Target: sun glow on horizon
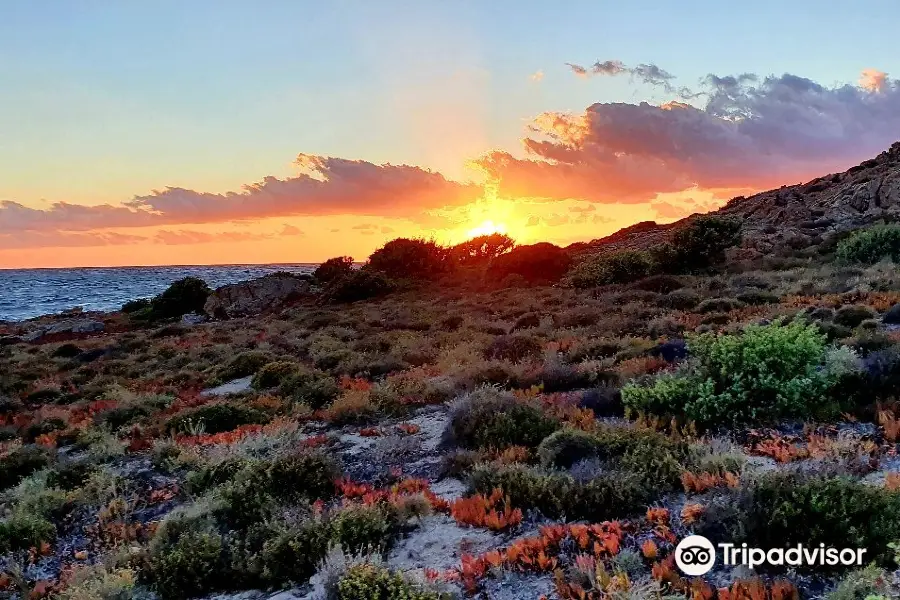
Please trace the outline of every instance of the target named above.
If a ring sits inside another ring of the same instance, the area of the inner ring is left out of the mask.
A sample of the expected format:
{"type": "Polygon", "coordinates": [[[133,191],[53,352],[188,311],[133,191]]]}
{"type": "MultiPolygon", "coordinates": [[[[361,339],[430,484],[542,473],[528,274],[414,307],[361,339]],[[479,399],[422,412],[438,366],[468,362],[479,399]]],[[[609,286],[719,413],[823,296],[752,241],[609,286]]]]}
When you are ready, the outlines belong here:
{"type": "Polygon", "coordinates": [[[488,219],[483,221],[477,226],[467,231],[468,238],[473,238],[485,235],[498,234],[507,234],[507,226],[503,223],[496,223],[492,220],[488,219]]]}

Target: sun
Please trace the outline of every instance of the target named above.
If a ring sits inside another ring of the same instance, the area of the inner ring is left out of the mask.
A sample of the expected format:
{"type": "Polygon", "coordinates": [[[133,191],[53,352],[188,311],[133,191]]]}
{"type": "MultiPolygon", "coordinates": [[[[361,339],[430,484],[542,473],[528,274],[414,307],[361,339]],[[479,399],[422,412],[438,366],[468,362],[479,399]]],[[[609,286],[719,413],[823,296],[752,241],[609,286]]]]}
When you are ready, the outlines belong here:
{"type": "Polygon", "coordinates": [[[492,220],[485,220],[477,226],[471,229],[467,232],[467,236],[470,238],[486,235],[497,234],[495,233],[506,234],[507,232],[507,226],[502,223],[496,223],[492,220]]]}

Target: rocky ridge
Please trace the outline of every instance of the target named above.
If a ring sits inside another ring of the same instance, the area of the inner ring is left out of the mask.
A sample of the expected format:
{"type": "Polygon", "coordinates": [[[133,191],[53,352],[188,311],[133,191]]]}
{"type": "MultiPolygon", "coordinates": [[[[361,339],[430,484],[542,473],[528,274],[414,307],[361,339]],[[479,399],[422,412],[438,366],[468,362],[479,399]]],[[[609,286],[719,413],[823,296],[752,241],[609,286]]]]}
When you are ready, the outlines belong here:
{"type": "MultiPolygon", "coordinates": [[[[896,142],[890,149],[843,172],[822,176],[806,183],[782,187],[746,197],[734,197],[724,207],[710,214],[739,219],[743,224],[745,251],[767,253],[779,246],[802,248],[818,242],[830,235],[876,222],[900,220],[900,142],[896,142]]],[[[609,236],[581,244],[573,244],[570,248],[577,253],[591,253],[629,248],[646,248],[663,241],[674,231],[690,220],[693,216],[664,226],[653,222],[643,222],[623,229],[609,236]]]]}

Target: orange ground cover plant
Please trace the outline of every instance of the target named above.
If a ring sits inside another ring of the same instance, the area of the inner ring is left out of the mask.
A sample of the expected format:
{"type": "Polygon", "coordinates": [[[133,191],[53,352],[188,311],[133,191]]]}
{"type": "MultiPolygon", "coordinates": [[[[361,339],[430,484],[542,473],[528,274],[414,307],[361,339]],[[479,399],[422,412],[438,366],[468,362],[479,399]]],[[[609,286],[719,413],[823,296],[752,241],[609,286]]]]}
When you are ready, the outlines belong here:
{"type": "Polygon", "coordinates": [[[494,489],[490,496],[477,495],[466,498],[461,498],[451,503],[451,516],[460,524],[478,527],[485,527],[494,531],[504,531],[521,523],[523,516],[521,509],[512,507],[509,498],[504,496],[502,490],[494,489]]]}
{"type": "Polygon", "coordinates": [[[593,524],[558,524],[542,526],[537,536],[518,539],[505,549],[495,550],[477,557],[466,555],[462,557],[460,568],[447,574],[448,579],[459,580],[467,591],[473,592],[477,591],[480,579],[486,575],[490,568],[505,568],[522,572],[552,572],[558,567],[561,541],[568,539],[573,540],[578,547],[591,553],[596,560],[608,558],[618,554],[623,534],[622,525],[616,521],[593,524]]]}
{"type": "Polygon", "coordinates": [[[681,481],[686,492],[691,493],[701,493],[716,487],[726,486],[732,488],[738,487],[739,483],[739,476],[733,473],[727,472],[723,475],[707,473],[694,473],[686,470],[681,476],[681,481]]]}

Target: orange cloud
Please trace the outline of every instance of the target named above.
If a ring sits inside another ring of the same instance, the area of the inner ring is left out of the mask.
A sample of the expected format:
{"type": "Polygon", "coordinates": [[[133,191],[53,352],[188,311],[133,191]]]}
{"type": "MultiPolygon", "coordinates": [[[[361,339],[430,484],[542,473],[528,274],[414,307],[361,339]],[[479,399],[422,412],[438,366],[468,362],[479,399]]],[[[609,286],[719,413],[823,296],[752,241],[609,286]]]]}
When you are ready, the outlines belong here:
{"type": "Polygon", "coordinates": [[[859,82],[860,87],[871,92],[879,92],[883,91],[888,87],[890,83],[888,79],[887,73],[876,69],[868,68],[863,70],[859,82]]]}
{"type": "Polygon", "coordinates": [[[179,188],[171,188],[136,197],[120,206],[107,205],[85,206],[59,202],[46,209],[30,208],[12,201],[0,201],[0,234],[8,235],[7,243],[25,231],[52,232],[70,232],[113,228],[212,223],[289,216],[314,216],[347,214],[427,219],[426,210],[464,204],[477,198],[481,192],[478,186],[450,181],[441,174],[417,167],[402,165],[377,165],[369,162],[307,155],[299,155],[297,162],[304,172],[296,177],[284,179],[268,177],[261,182],[244,186],[241,192],[214,194],[179,188]]]}
{"type": "MultiPolygon", "coordinates": [[[[532,135],[523,140],[527,156],[523,159],[504,151],[493,151],[475,161],[498,186],[500,195],[584,200],[601,203],[643,203],[654,199],[656,195],[693,189],[740,187],[760,189],[806,180],[824,173],[844,169],[885,149],[900,137],[900,83],[870,72],[867,77],[868,87],[844,86],[832,89],[794,75],[761,78],[747,74],[734,77],[709,76],[701,93],[682,92],[694,98],[706,97],[703,108],[682,101],[662,104],[596,103],[580,114],[547,113],[538,117],[529,128],[532,135]]],[[[649,82],[655,79],[668,83],[669,75],[641,64],[638,72],[649,82]]]]}

